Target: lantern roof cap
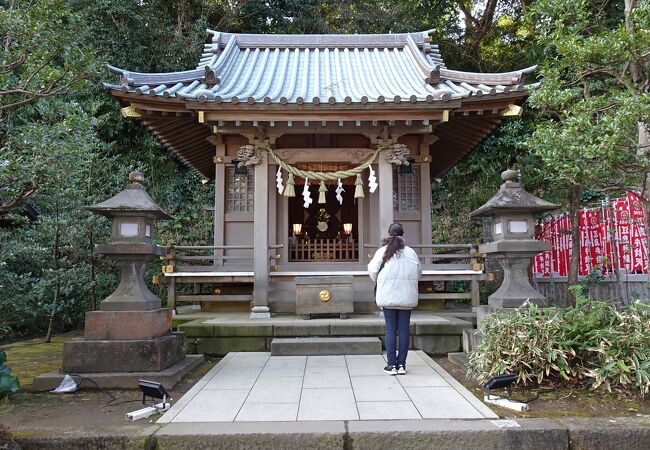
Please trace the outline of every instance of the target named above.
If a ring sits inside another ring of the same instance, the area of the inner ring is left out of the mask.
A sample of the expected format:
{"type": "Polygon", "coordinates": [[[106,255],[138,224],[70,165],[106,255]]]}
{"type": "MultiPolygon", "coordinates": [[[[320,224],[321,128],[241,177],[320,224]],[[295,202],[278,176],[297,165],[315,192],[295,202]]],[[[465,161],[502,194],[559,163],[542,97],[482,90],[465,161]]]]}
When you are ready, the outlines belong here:
{"type": "Polygon", "coordinates": [[[153,219],[170,219],[174,218],[167,213],[149,196],[141,182],[144,181],[144,175],[138,171],[134,171],[129,174],[129,179],[130,183],[126,185],[124,189],[113,197],[102,202],[86,207],[90,211],[103,215],[110,218],[124,216],[144,216],[153,219]]]}
{"type": "Polygon", "coordinates": [[[514,170],[509,169],[500,174],[504,182],[497,193],[481,207],[470,213],[470,217],[489,217],[506,213],[538,213],[557,209],[559,205],[548,202],[530,193],[521,187],[521,183],[517,182],[518,172],[514,170]]]}

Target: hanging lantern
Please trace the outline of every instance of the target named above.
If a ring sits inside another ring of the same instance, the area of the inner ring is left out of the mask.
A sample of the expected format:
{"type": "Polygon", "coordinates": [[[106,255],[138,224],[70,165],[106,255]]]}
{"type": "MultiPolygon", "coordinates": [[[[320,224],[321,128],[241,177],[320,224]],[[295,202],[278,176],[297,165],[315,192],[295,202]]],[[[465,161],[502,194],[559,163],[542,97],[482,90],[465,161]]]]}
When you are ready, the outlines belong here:
{"type": "Polygon", "coordinates": [[[365,196],[363,190],[363,182],[359,173],[356,176],[355,186],[355,191],[354,198],[362,198],[365,196]]]}
{"type": "Polygon", "coordinates": [[[295,189],[294,185],[295,185],[294,175],[291,173],[289,173],[287,182],[283,195],[287,197],[295,197],[295,189]]]}
{"type": "Polygon", "coordinates": [[[248,175],[248,170],[243,161],[237,160],[238,159],[234,159],[231,161],[234,166],[234,174],[239,175],[248,175]]]}
{"type": "Polygon", "coordinates": [[[399,167],[399,173],[402,174],[412,174],[413,172],[413,163],[415,163],[415,159],[407,158],[399,167]]]}
{"type": "Polygon", "coordinates": [[[319,193],[318,204],[322,204],[326,203],[326,198],[327,188],[325,184],[324,180],[321,180],[319,189],[319,193]]]}

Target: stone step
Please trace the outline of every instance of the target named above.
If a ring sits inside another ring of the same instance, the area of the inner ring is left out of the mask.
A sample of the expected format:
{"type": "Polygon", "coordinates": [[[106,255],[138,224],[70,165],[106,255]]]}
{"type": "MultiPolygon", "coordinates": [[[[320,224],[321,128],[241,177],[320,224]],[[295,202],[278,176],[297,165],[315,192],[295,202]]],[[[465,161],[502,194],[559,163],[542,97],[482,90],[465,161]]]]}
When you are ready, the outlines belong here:
{"type": "Polygon", "coordinates": [[[468,356],[466,353],[462,352],[451,352],[447,355],[449,361],[464,369],[467,369],[467,366],[469,361],[468,356]]]}
{"type": "Polygon", "coordinates": [[[380,339],[376,337],[307,337],[303,338],[274,338],[271,343],[271,356],[305,356],[322,355],[367,354],[369,355],[382,353],[382,345],[380,339]]]}

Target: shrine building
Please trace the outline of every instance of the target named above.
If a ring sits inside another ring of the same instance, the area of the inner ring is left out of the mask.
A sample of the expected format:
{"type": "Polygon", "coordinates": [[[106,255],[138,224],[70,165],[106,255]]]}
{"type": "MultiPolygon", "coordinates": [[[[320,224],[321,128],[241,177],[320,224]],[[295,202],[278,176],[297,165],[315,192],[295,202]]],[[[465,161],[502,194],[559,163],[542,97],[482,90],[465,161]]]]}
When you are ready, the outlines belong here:
{"type": "Polygon", "coordinates": [[[527,94],[524,79],[535,67],[504,73],[473,73],[447,69],[437,45],[431,44],[427,32],[367,35],[274,35],[236,34],[208,30],[210,38],[195,69],[169,73],[139,73],[109,66],[110,71],[119,75],[119,84],[104,84],[123,106],[124,116],[138,117],[156,137],[205,180],[215,180],[213,243],[178,243],[169,250],[161,278],[168,286],[170,308],[187,301],[251,311],[251,317],[268,317],[270,313],[300,313],[309,289],[320,289],[322,308],[312,312],[337,312],[324,306],[330,299],[347,302],[345,313],[374,311],[373,284],[366,273],[366,265],[393,221],[404,224],[406,242],[422,256],[422,303],[466,298],[478,305],[478,280],[485,276],[472,245],[431,245],[431,180],[441,176],[508,117],[519,115],[527,94]],[[471,294],[444,296],[432,283],[466,279],[472,283],[471,294]],[[342,301],[337,292],[348,292],[342,301]]]}

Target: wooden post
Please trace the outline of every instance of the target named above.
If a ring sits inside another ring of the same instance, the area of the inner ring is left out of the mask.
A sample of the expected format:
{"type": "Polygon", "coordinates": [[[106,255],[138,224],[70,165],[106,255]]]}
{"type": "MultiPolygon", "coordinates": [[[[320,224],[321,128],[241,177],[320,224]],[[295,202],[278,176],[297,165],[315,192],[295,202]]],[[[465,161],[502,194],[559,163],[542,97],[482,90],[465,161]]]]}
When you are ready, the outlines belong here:
{"type": "MultiPolygon", "coordinates": [[[[378,215],[376,223],[376,234],[379,238],[377,243],[387,235],[388,229],[393,222],[393,166],[387,162],[385,153],[381,153],[378,158],[378,181],[379,185],[378,190],[378,215]]],[[[371,211],[371,221],[373,220],[371,211]]]]}
{"type": "Polygon", "coordinates": [[[421,223],[421,242],[424,246],[432,243],[431,204],[431,187],[429,153],[429,144],[426,138],[420,142],[420,154],[421,158],[420,169],[420,201],[421,223]]]}
{"type": "Polygon", "coordinates": [[[176,304],[176,281],[175,277],[171,276],[167,288],[168,297],[167,306],[170,309],[175,313],[176,311],[175,302],[176,304]]]}
{"type": "MultiPolygon", "coordinates": [[[[213,246],[224,246],[225,225],[224,221],[225,215],[225,188],[226,168],[223,162],[226,152],[226,148],[222,135],[218,134],[215,155],[215,170],[214,203],[214,221],[213,246]],[[222,163],[218,162],[218,158],[222,158],[222,163]]],[[[223,255],[223,250],[219,249],[214,249],[214,266],[219,260],[219,265],[223,265],[224,261],[217,258],[223,255]]]]}
{"type": "Polygon", "coordinates": [[[251,319],[262,318],[270,318],[270,311],[268,305],[269,281],[269,228],[268,224],[269,216],[269,206],[268,202],[269,194],[269,174],[268,155],[264,154],[261,163],[255,166],[254,174],[255,178],[254,209],[254,286],[253,307],[250,316],[251,319]]]}
{"type": "MultiPolygon", "coordinates": [[[[472,310],[476,310],[480,305],[480,295],[478,279],[476,275],[473,275],[470,282],[470,286],[471,302],[472,310]]],[[[474,269],[474,265],[479,261],[473,256],[470,260],[470,264],[473,270],[474,269]]],[[[478,251],[478,247],[471,247],[470,251],[472,255],[476,255],[478,251]]]]}

